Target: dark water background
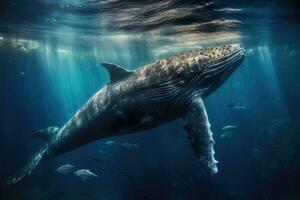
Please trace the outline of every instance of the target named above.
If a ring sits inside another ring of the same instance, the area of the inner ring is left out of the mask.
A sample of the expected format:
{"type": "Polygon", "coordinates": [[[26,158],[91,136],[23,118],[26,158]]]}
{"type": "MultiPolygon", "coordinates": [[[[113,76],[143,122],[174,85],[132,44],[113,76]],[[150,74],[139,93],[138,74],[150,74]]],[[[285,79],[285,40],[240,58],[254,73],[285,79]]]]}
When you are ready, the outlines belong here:
{"type": "Polygon", "coordinates": [[[30,155],[42,146],[44,143],[31,137],[34,131],[51,126],[62,126],[88,98],[101,88],[108,80],[108,73],[100,66],[100,62],[106,61],[118,64],[128,69],[134,69],[154,60],[182,51],[225,43],[242,42],[247,50],[246,59],[242,65],[223,86],[205,100],[216,143],[215,147],[216,157],[219,162],[219,173],[213,177],[208,177],[201,169],[197,163],[180,120],[139,134],[110,138],[117,142],[137,143],[139,147],[130,149],[117,145],[107,146],[104,140],[98,141],[81,148],[40,164],[30,177],[13,186],[0,185],[0,199],[140,199],[165,199],[169,200],[188,199],[218,199],[223,200],[248,199],[267,200],[280,199],[300,200],[300,158],[300,68],[299,64],[300,50],[299,3],[291,1],[190,1],[170,0],[166,1],[76,0],[71,1],[31,0],[13,1],[1,0],[0,7],[0,179],[1,183],[25,162],[30,155]],[[83,182],[72,174],[64,176],[55,172],[56,167],[69,162],[81,168],[88,168],[98,174],[103,174],[101,178],[83,182]],[[229,124],[238,126],[237,130],[227,137],[222,137],[222,127],[229,124]],[[229,104],[239,104],[247,106],[245,110],[236,111],[228,107],[229,104]],[[108,154],[101,154],[98,150],[105,150],[108,154]],[[93,158],[99,158],[102,162],[96,162],[93,158]]]}

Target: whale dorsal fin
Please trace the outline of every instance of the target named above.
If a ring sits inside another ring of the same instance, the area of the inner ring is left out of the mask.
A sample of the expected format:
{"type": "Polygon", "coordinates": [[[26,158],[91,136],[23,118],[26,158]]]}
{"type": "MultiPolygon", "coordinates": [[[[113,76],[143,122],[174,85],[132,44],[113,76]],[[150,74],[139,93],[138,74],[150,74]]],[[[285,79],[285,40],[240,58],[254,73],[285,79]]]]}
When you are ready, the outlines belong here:
{"type": "Polygon", "coordinates": [[[100,64],[107,69],[110,75],[110,82],[115,82],[120,80],[126,77],[132,73],[132,71],[130,71],[117,65],[110,63],[104,63],[106,62],[100,64]]]}

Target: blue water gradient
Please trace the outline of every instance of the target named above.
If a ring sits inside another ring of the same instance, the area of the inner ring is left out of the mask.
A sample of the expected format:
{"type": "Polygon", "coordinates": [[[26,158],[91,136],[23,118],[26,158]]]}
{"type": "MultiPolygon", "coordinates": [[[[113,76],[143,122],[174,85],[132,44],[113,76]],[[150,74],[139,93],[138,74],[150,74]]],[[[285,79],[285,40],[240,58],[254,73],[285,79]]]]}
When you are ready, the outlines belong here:
{"type": "MultiPolygon", "coordinates": [[[[8,176],[21,166],[28,157],[45,143],[32,137],[34,131],[51,126],[62,126],[90,97],[107,83],[109,79],[108,73],[99,63],[104,62],[111,62],[132,70],[158,59],[173,55],[178,52],[226,43],[242,42],[247,50],[244,62],[228,80],[215,92],[204,101],[207,110],[215,140],[216,158],[219,162],[219,173],[213,177],[209,177],[198,164],[180,120],[138,134],[122,136],[100,140],[58,157],[41,163],[33,173],[21,182],[13,186],[0,185],[0,199],[166,199],[170,200],[189,199],[299,199],[299,160],[300,96],[300,69],[299,65],[300,51],[300,32],[297,14],[291,6],[280,7],[273,4],[251,6],[235,4],[229,1],[224,5],[218,1],[211,4],[201,3],[211,18],[202,18],[198,15],[193,23],[186,18],[168,23],[149,25],[143,30],[139,29],[145,21],[136,21],[141,14],[137,12],[133,21],[126,18],[114,19],[120,9],[129,9],[129,15],[133,16],[131,4],[124,4],[119,1],[112,1],[106,5],[115,10],[92,10],[108,1],[71,1],[61,1],[57,4],[50,1],[37,1],[40,3],[31,5],[36,12],[27,16],[29,20],[25,22],[4,12],[0,21],[0,179],[3,183],[8,176]],[[82,168],[88,168],[102,177],[84,182],[71,174],[65,176],[56,172],[56,168],[65,163],[70,163],[82,168]],[[217,12],[222,12],[222,16],[235,21],[218,24],[191,31],[187,25],[206,23],[204,19],[215,20],[217,12]],[[231,134],[223,137],[222,127],[235,124],[239,128],[231,134]],[[119,144],[124,143],[138,144],[138,148],[125,148],[119,144]],[[230,104],[243,105],[246,109],[236,110],[230,108],[230,104]],[[108,140],[114,140],[116,144],[109,146],[104,144],[108,140]],[[40,11],[36,11],[36,5],[40,5],[40,11]],[[103,21],[115,24],[107,26],[103,21]],[[79,11],[82,7],[88,10],[79,11]],[[91,24],[86,23],[91,18],[91,24]],[[42,23],[41,19],[48,19],[42,23]],[[19,24],[16,29],[11,28],[19,24]]],[[[175,8],[192,8],[186,12],[193,12],[192,5],[182,4],[178,1],[167,1],[175,8]]],[[[149,8],[150,16],[157,11],[149,8]]],[[[17,6],[23,3],[15,2],[17,6]]]]}

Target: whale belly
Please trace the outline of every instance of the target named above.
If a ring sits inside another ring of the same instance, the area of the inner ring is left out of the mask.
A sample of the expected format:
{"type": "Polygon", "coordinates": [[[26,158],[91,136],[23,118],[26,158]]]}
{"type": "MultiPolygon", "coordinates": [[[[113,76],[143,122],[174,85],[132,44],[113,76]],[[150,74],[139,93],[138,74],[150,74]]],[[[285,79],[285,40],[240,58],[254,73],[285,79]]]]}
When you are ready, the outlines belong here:
{"type": "Polygon", "coordinates": [[[146,105],[142,96],[137,95],[133,97],[126,97],[119,100],[119,101],[112,105],[110,110],[106,117],[105,121],[107,121],[106,125],[107,125],[106,129],[113,135],[118,135],[123,134],[132,133],[145,130],[156,127],[169,121],[176,119],[180,115],[176,115],[169,102],[148,102],[146,105]]]}

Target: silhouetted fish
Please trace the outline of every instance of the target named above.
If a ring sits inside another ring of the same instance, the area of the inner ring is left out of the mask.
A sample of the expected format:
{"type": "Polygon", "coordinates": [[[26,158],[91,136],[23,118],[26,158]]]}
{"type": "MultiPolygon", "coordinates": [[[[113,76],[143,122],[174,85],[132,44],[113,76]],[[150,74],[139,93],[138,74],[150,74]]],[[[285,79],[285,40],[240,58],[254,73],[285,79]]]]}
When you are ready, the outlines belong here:
{"type": "Polygon", "coordinates": [[[73,171],[76,167],[73,165],[69,164],[65,164],[61,166],[56,169],[56,172],[64,174],[66,174],[73,171]]]}
{"type": "Polygon", "coordinates": [[[90,171],[90,169],[80,169],[82,170],[78,170],[74,172],[74,175],[77,176],[83,180],[84,182],[88,179],[98,178],[99,176],[96,174],[90,171]]]}
{"type": "Polygon", "coordinates": [[[228,126],[224,126],[222,129],[223,132],[227,131],[231,131],[237,129],[238,127],[239,126],[231,125],[226,125],[228,126]]]}
{"type": "Polygon", "coordinates": [[[228,104],[227,107],[233,109],[231,110],[239,111],[246,110],[246,106],[245,105],[235,104],[228,104]]]}

